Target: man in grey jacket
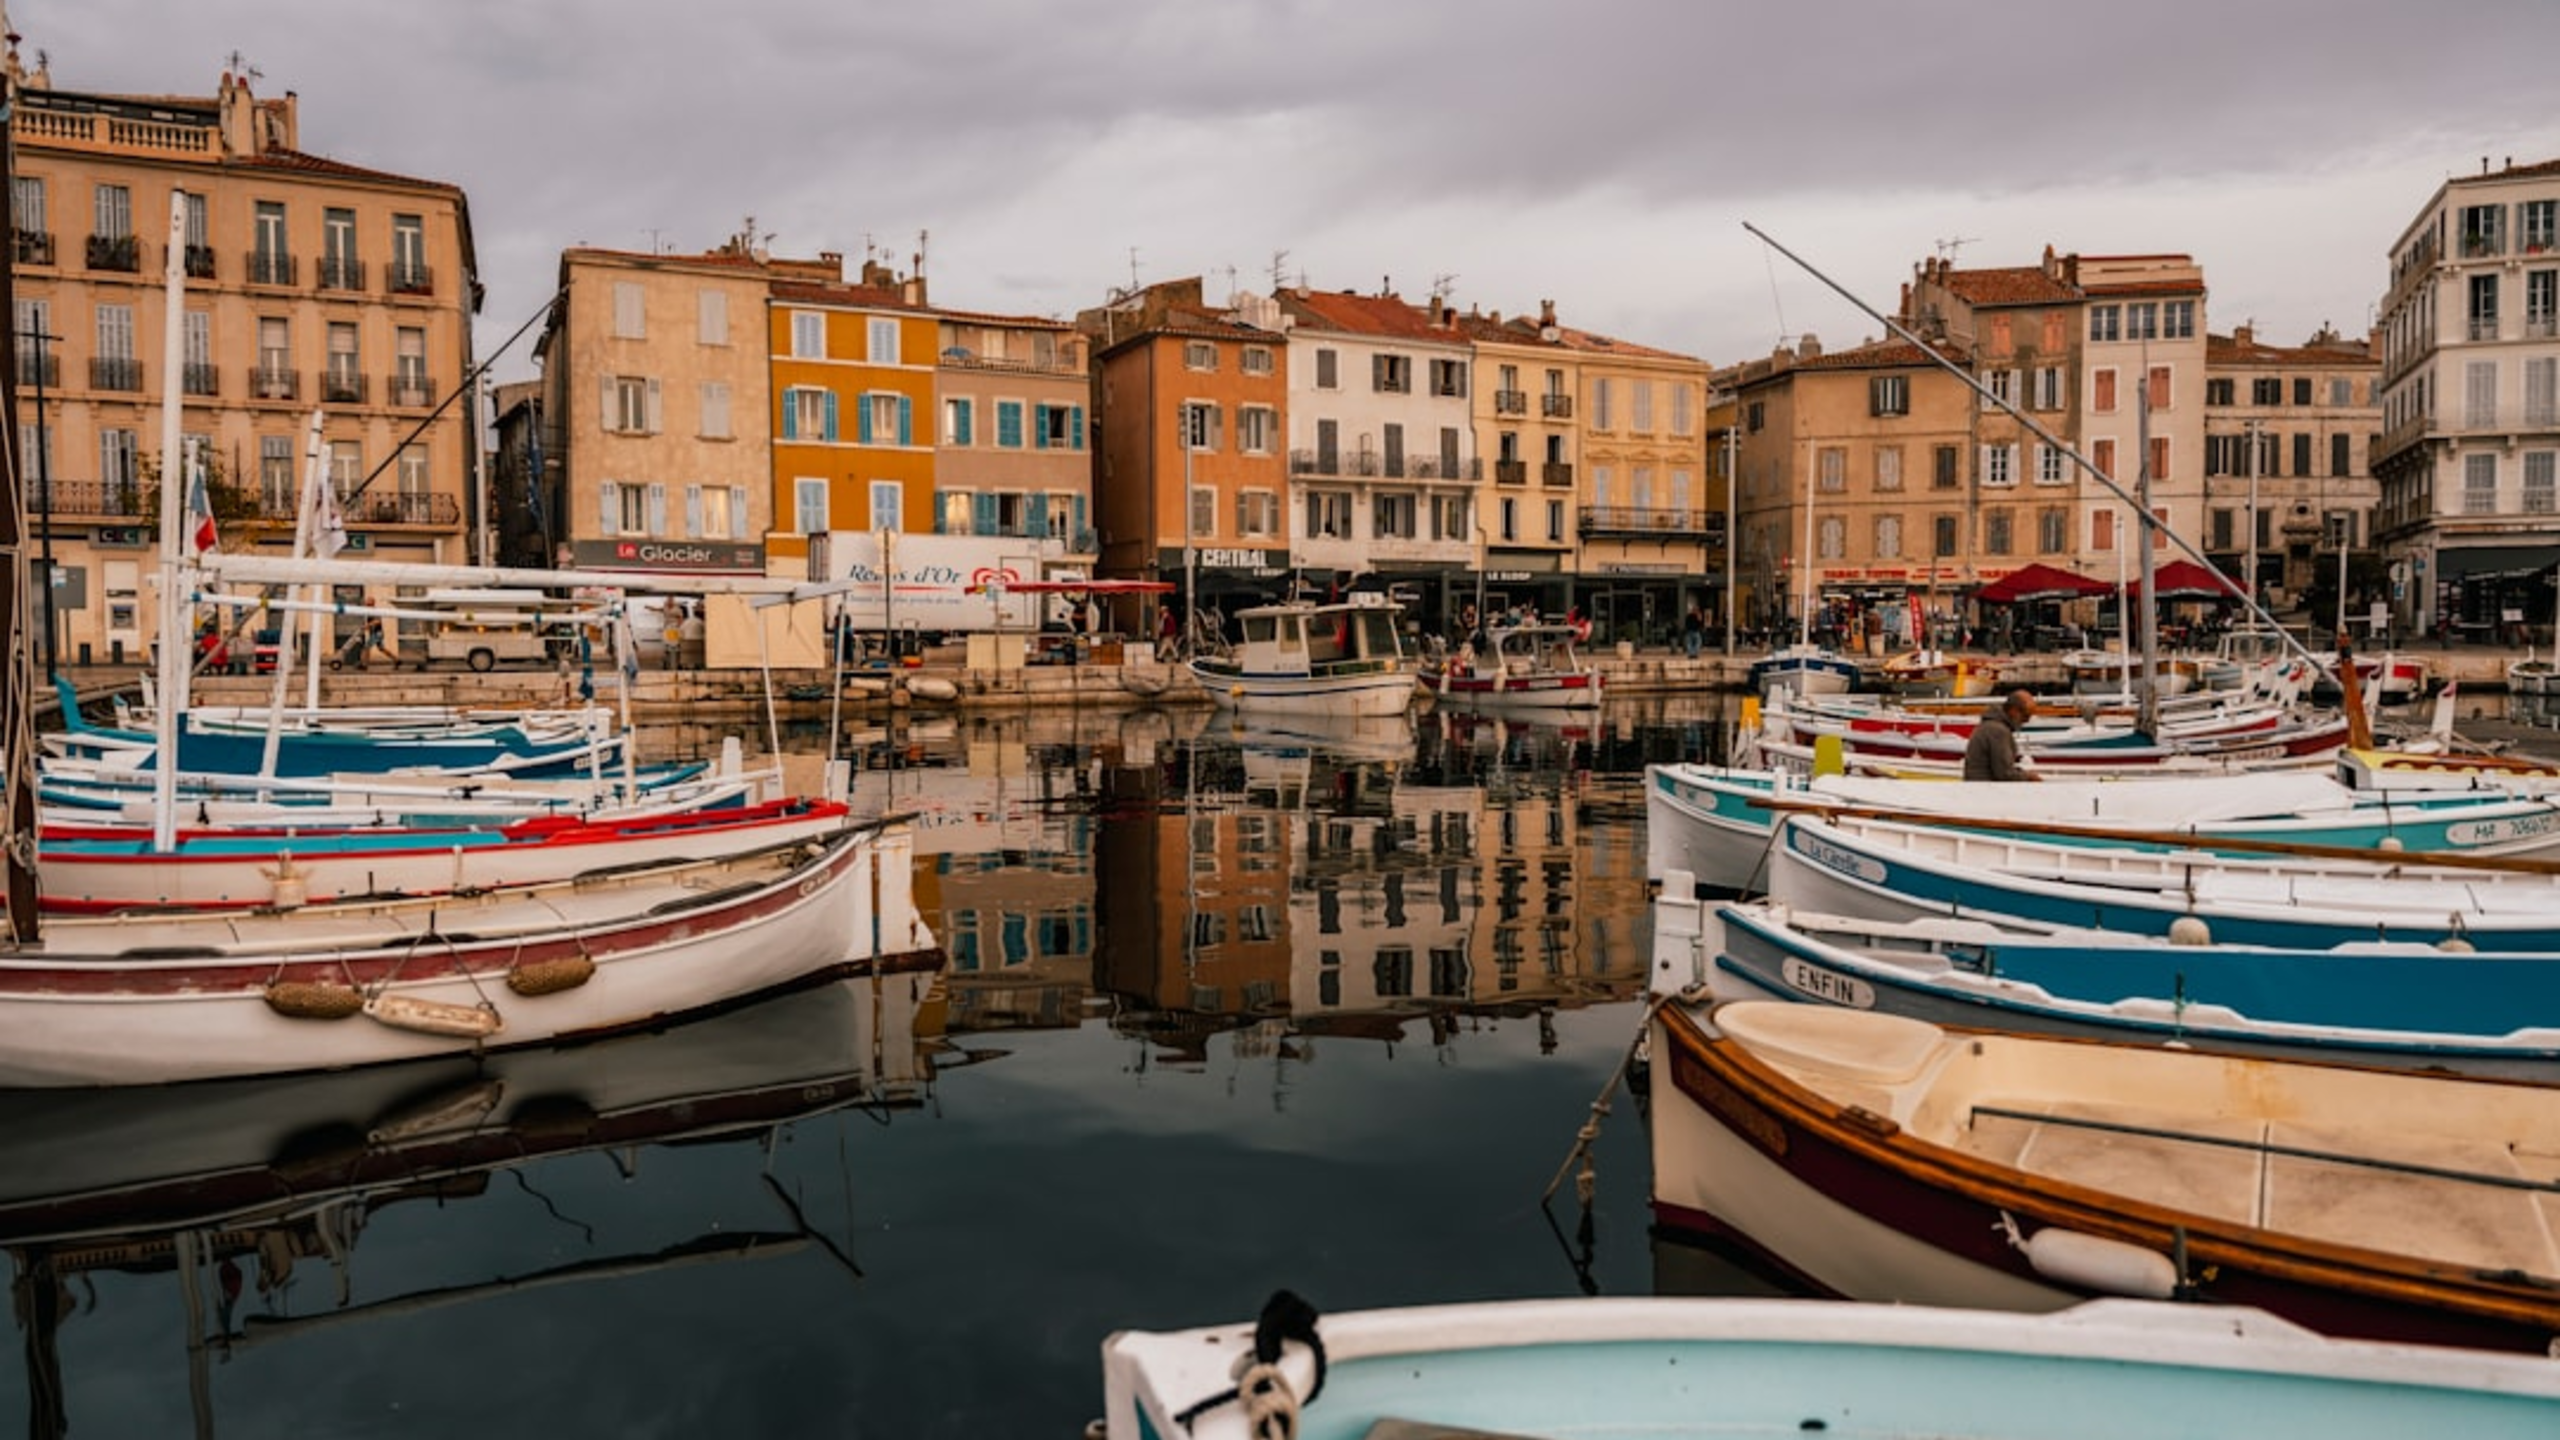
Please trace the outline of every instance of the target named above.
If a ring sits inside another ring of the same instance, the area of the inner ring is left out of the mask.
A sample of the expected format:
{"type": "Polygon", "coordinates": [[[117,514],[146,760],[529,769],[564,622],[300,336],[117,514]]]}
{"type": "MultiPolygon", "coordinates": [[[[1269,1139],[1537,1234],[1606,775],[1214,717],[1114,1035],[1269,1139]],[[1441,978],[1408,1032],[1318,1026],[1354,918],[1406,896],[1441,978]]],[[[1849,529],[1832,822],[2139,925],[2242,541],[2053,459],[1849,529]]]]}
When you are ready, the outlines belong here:
{"type": "Polygon", "coordinates": [[[1989,711],[1977,725],[1969,741],[1963,761],[1963,778],[1969,781],[2035,781],[2038,777],[2024,769],[2016,730],[2035,713],[2032,694],[2022,689],[2009,692],[1997,708],[1989,711]]]}

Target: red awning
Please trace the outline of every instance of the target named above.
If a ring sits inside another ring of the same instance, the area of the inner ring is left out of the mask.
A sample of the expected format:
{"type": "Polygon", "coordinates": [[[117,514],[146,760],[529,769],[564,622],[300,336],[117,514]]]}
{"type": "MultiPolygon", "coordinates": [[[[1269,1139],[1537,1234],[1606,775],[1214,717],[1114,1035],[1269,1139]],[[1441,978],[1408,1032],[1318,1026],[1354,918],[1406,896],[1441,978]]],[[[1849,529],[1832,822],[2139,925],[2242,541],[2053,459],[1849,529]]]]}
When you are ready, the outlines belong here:
{"type": "Polygon", "coordinates": [[[2014,603],[2024,601],[2078,598],[2109,593],[2114,588],[2107,582],[2041,563],[2031,564],[1982,586],[1973,593],[1976,600],[1989,603],[2014,603]]]}
{"type": "Polygon", "coordinates": [[[2193,561],[2182,558],[2161,566],[2154,571],[2151,590],[2155,599],[2240,598],[2243,593],[2238,585],[2209,568],[2193,561]]]}

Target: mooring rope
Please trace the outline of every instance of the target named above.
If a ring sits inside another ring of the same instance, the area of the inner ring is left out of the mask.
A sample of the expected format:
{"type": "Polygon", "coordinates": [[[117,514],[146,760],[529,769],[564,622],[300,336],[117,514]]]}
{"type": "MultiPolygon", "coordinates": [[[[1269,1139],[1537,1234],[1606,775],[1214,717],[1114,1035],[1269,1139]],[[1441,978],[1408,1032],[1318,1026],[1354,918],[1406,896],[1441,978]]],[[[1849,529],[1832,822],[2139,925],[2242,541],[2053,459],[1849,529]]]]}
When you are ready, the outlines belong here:
{"type": "Polygon", "coordinates": [[[1288,1290],[1279,1290],[1267,1300],[1255,1327],[1252,1362],[1241,1369],[1237,1386],[1211,1396],[1179,1412],[1173,1419],[1188,1432],[1197,1416],[1232,1401],[1242,1400],[1247,1413],[1249,1433],[1259,1440],[1291,1440],[1296,1435],[1301,1405],[1313,1402],[1322,1391],[1327,1375],[1327,1355],[1315,1325],[1319,1313],[1312,1304],[1288,1290]],[[1278,1366],[1287,1341],[1296,1341],[1310,1349],[1314,1362],[1313,1384],[1301,1401],[1278,1366]]]}

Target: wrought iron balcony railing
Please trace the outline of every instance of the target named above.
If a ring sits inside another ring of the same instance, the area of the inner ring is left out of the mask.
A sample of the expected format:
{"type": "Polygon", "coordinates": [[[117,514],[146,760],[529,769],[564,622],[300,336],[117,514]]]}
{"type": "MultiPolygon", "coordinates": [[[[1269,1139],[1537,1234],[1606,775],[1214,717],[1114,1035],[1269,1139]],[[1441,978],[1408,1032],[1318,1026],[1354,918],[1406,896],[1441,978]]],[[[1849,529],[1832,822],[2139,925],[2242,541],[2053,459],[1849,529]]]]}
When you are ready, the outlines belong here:
{"type": "Polygon", "coordinates": [[[15,236],[14,249],[15,261],[20,264],[49,266],[55,264],[55,237],[49,232],[18,231],[15,236]]]}
{"type": "Polygon", "coordinates": [[[433,405],[435,398],[435,391],[432,383],[424,376],[394,375],[387,383],[387,403],[395,407],[410,408],[423,408],[433,405]]]}
{"type": "Polygon", "coordinates": [[[1570,463],[1549,462],[1542,465],[1542,485],[1553,488],[1571,488],[1574,484],[1574,466],[1570,463]]]}
{"type": "Polygon", "coordinates": [[[1497,460],[1494,467],[1496,483],[1502,485],[1525,485],[1527,481],[1527,462],[1515,460],[1497,460]]]}
{"type": "Polygon", "coordinates": [[[1583,537],[1640,536],[1704,539],[1710,534],[1710,517],[1721,528],[1721,515],[1709,517],[1704,511],[1671,508],[1608,506],[1584,506],[1579,511],[1579,532],[1583,537]]]}
{"type": "Polygon", "coordinates": [[[183,261],[186,275],[191,278],[210,280],[216,277],[216,252],[212,246],[191,244],[185,247],[183,261]]]}
{"type": "Polygon", "coordinates": [[[1574,415],[1574,402],[1571,394],[1559,393],[1548,393],[1541,396],[1541,414],[1543,418],[1568,419],[1574,415]]]}
{"type": "Polygon", "coordinates": [[[247,267],[248,281],[253,284],[277,286],[290,286],[297,283],[298,268],[295,257],[285,252],[253,250],[248,254],[247,267]]]}
{"type": "Polygon", "coordinates": [[[293,369],[260,365],[252,371],[251,388],[253,399],[291,401],[299,399],[299,372],[293,369]]]}
{"type": "Polygon", "coordinates": [[[140,241],[134,235],[106,236],[92,234],[87,240],[85,261],[88,269],[96,271],[138,272],[140,265],[140,241]]]}
{"type": "Polygon", "coordinates": [[[363,404],[367,402],[368,386],[367,377],[358,371],[332,366],[322,372],[321,384],[322,400],[327,403],[340,404],[363,404]]]}
{"type": "MultiPolygon", "coordinates": [[[[47,483],[53,516],[124,518],[143,515],[141,488],[137,480],[129,479],[102,482],[94,479],[66,479],[54,477],[47,483]]],[[[29,499],[37,498],[31,490],[29,499]]]]}
{"type": "Polygon", "coordinates": [[[184,394],[210,397],[219,395],[219,367],[207,363],[189,362],[184,365],[182,382],[184,394]]]}
{"type": "Polygon", "coordinates": [[[422,263],[404,263],[396,261],[386,268],[386,283],[390,293],[408,295],[425,295],[433,293],[432,268],[422,263]]]}
{"type": "Polygon", "coordinates": [[[30,349],[21,348],[17,357],[18,383],[22,386],[42,388],[60,388],[60,356],[46,353],[40,357],[30,349]]]}
{"type": "Polygon", "coordinates": [[[1527,393],[1513,388],[1494,391],[1494,405],[1497,414],[1525,415],[1527,411],[1527,393]]]}
{"type": "Polygon", "coordinates": [[[127,357],[94,357],[90,362],[90,387],[97,390],[136,392],[142,390],[142,368],[138,359],[127,357]]]}

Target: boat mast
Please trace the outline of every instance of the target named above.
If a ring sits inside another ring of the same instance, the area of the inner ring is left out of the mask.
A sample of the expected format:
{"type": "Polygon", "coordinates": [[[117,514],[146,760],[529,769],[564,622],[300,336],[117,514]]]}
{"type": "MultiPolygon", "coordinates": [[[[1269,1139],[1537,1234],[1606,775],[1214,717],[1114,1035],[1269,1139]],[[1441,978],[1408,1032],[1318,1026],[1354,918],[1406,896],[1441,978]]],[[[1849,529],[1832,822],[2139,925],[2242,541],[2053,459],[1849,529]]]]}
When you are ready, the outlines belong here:
{"type": "Polygon", "coordinates": [[[2136,566],[2139,606],[2134,622],[2141,640],[2141,664],[2138,712],[2141,735],[2156,738],[2158,734],[2158,691],[2160,679],[2157,613],[2153,598],[2155,553],[2154,532],[2150,501],[2152,476],[2150,466],[2149,432],[2151,409],[2147,346],[2144,351],[2145,364],[2137,413],[2137,547],[2136,566]]]}
{"type": "Polygon", "coordinates": [[[169,852],[175,843],[179,716],[186,704],[186,680],[194,638],[186,621],[188,605],[181,568],[181,539],[188,499],[181,443],[180,377],[183,366],[185,196],[171,191],[165,268],[160,467],[160,584],[158,628],[154,834],[154,851],[169,852]]]}
{"type": "MultiPolygon", "coordinates": [[[[6,869],[6,902],[11,940],[22,945],[39,940],[39,894],[36,864],[38,812],[33,722],[35,672],[27,625],[32,613],[27,518],[23,501],[21,432],[16,422],[17,346],[13,266],[0,263],[0,314],[14,321],[0,337],[0,411],[9,421],[0,437],[0,488],[0,631],[7,646],[5,683],[0,683],[0,762],[5,764],[8,795],[5,841],[0,846],[6,869]]],[[[0,177],[14,190],[13,114],[17,95],[13,78],[0,98],[0,177]]],[[[15,206],[8,221],[12,255],[16,241],[15,206]]]]}
{"type": "Polygon", "coordinates": [[[1806,439],[1807,466],[1804,479],[1805,510],[1804,519],[1804,536],[1798,573],[1799,646],[1810,648],[1810,591],[1814,541],[1813,508],[1816,478],[1812,462],[1814,454],[1812,437],[1806,439]]]}

